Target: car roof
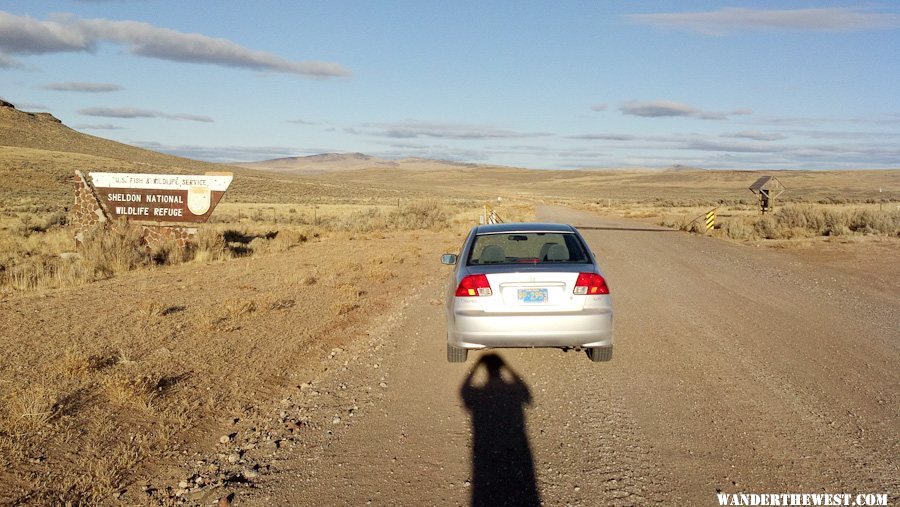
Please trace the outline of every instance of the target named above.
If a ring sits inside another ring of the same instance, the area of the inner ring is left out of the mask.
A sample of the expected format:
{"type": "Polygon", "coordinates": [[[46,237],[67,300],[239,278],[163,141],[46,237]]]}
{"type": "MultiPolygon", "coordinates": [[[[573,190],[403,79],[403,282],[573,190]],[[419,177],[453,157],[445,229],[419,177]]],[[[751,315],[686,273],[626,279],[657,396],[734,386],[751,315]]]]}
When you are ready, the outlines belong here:
{"type": "Polygon", "coordinates": [[[570,233],[575,231],[574,227],[568,224],[550,223],[523,222],[521,223],[507,223],[480,225],[475,228],[475,234],[505,233],[518,232],[561,232],[570,233]]]}

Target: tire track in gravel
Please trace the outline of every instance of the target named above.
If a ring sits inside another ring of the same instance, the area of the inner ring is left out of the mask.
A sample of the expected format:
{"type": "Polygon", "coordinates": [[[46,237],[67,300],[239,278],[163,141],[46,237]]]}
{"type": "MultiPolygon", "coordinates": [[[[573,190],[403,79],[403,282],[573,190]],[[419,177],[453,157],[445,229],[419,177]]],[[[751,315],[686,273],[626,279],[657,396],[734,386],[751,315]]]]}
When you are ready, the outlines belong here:
{"type": "Polygon", "coordinates": [[[891,458],[898,454],[898,344],[896,332],[900,323],[895,300],[840,271],[805,265],[781,253],[738,246],[711,239],[673,232],[637,232],[635,222],[603,219],[565,209],[551,208],[542,211],[555,219],[587,227],[583,231],[606,269],[614,295],[617,323],[617,358],[629,373],[621,381],[640,427],[659,449],[667,470],[674,472],[676,496],[695,504],[713,504],[715,491],[839,491],[844,492],[897,491],[899,465],[891,458]]]}

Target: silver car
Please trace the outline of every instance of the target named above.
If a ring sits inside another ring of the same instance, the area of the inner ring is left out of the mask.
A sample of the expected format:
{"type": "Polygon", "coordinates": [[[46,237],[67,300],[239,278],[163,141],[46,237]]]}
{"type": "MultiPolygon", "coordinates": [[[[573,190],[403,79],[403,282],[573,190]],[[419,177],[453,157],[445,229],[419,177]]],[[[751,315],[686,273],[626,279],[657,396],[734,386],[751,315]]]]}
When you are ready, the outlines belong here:
{"type": "Polygon", "coordinates": [[[524,347],[547,347],[567,349],[585,349],[592,361],[609,361],[612,356],[613,311],[609,289],[593,255],[580,233],[571,225],[542,223],[507,223],[477,226],[471,230],[459,254],[443,254],[442,263],[456,266],[451,275],[446,298],[447,336],[447,356],[449,362],[464,362],[470,349],[524,347]]]}

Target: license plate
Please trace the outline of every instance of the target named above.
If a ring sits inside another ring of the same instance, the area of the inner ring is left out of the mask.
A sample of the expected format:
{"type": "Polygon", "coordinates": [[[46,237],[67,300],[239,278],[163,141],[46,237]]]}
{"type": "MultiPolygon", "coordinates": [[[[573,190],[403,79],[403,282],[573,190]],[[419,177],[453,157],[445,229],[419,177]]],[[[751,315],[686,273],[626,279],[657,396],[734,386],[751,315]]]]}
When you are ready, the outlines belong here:
{"type": "Polygon", "coordinates": [[[518,289],[517,293],[518,301],[522,303],[533,304],[546,303],[548,299],[548,289],[544,288],[539,289],[518,289]]]}

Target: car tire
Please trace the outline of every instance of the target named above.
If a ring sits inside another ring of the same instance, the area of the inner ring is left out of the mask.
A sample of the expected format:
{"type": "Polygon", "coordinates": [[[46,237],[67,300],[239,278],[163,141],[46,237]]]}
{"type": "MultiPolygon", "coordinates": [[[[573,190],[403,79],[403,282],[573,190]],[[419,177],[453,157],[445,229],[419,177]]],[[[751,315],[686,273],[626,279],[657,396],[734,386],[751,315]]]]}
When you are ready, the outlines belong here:
{"type": "Polygon", "coordinates": [[[447,358],[448,362],[455,363],[461,363],[466,361],[467,357],[468,349],[456,347],[448,344],[447,347],[447,358]]]}
{"type": "Polygon", "coordinates": [[[595,347],[587,348],[586,351],[589,358],[594,362],[604,362],[612,360],[612,356],[613,346],[608,346],[606,347],[595,347]]]}

